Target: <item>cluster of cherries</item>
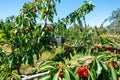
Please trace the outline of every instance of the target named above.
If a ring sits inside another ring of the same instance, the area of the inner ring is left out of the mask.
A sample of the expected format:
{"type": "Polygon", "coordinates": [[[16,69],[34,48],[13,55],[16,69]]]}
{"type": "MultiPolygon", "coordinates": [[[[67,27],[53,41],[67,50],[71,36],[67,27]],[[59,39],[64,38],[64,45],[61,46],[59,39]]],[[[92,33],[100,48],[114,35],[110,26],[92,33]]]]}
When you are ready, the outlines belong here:
{"type": "MultiPolygon", "coordinates": [[[[80,78],[88,78],[88,74],[87,69],[89,69],[89,67],[83,66],[81,68],[80,66],[77,70],[78,75],[79,73],[80,78]]],[[[112,61],[108,63],[108,66],[114,67],[118,66],[118,65],[117,61],[112,61]]],[[[64,76],[63,71],[60,71],[58,74],[59,79],[60,78],[63,78],[64,76]]]]}
{"type": "Polygon", "coordinates": [[[116,52],[116,53],[120,54],[120,49],[116,48],[114,48],[110,46],[111,47],[103,47],[105,51],[116,52]]]}
{"type": "Polygon", "coordinates": [[[102,48],[100,47],[102,46],[96,45],[91,49],[94,50],[102,48]]]}
{"type": "MultiPolygon", "coordinates": [[[[81,67],[77,69],[77,72],[81,78],[87,78],[88,77],[87,68],[85,67],[81,67]]],[[[58,74],[58,78],[63,78],[64,76],[63,71],[60,71],[58,74]]]]}
{"type": "Polygon", "coordinates": [[[104,46],[102,47],[98,45],[94,46],[91,50],[93,51],[97,49],[102,49],[103,51],[116,52],[118,54],[120,54],[120,49],[116,48],[114,48],[111,46],[106,47],[104,46]]]}
{"type": "Polygon", "coordinates": [[[63,73],[59,73],[58,76],[59,78],[63,78],[64,77],[63,73]]]}
{"type": "Polygon", "coordinates": [[[83,66],[84,67],[79,67],[77,70],[77,72],[81,78],[87,78],[88,77],[87,68],[83,66]]]}
{"type": "Polygon", "coordinates": [[[108,65],[114,67],[118,66],[118,65],[117,61],[111,61],[113,62],[109,62],[108,65]]]}
{"type": "Polygon", "coordinates": [[[53,31],[53,27],[51,26],[47,27],[44,29],[47,31],[53,31]]]}
{"type": "MultiPolygon", "coordinates": [[[[30,29],[31,28],[27,27],[23,29],[27,32],[31,31],[30,30],[30,29]]],[[[15,29],[18,29],[20,27],[16,26],[15,25],[15,29]]]]}
{"type": "Polygon", "coordinates": [[[58,78],[63,78],[64,77],[63,70],[64,69],[61,69],[58,74],[58,78]]]}

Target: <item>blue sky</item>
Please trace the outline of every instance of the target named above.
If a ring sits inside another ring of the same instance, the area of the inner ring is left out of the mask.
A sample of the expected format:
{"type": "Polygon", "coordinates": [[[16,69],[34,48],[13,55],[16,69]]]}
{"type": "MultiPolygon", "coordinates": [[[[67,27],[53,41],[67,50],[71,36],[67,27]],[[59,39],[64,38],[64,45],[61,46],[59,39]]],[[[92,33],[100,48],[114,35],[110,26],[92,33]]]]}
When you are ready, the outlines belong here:
{"type": "MultiPolygon", "coordinates": [[[[116,8],[120,8],[120,0],[86,0],[88,1],[92,1],[92,4],[93,2],[96,6],[93,11],[86,15],[86,20],[87,24],[91,25],[92,26],[96,25],[99,26],[105,18],[109,17],[111,15],[112,11],[118,9],[116,8]]],[[[24,3],[25,2],[34,1],[32,0],[1,0],[0,5],[0,19],[4,19],[9,16],[13,15],[17,16],[19,13],[19,11],[22,7],[24,3]]],[[[58,14],[56,18],[55,16],[55,19],[66,17],[66,16],[78,8],[82,5],[84,0],[61,0],[61,3],[59,4],[57,4],[57,10],[58,14]]],[[[109,24],[109,23],[108,21],[105,25],[109,24]]]]}

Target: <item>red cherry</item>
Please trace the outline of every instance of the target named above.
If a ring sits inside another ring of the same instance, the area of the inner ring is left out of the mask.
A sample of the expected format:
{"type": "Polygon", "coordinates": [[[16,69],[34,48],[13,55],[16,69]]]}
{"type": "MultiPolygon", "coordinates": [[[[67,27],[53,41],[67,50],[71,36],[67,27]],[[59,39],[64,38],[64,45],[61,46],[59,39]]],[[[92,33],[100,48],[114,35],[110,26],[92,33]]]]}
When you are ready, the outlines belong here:
{"type": "Polygon", "coordinates": [[[109,63],[109,66],[115,67],[115,64],[113,63],[109,63]]]}
{"type": "Polygon", "coordinates": [[[114,49],[112,47],[108,47],[107,50],[111,52],[114,52],[114,49]]]}
{"type": "Polygon", "coordinates": [[[48,15],[48,11],[45,11],[44,14],[48,15]]]}
{"type": "Polygon", "coordinates": [[[94,48],[90,49],[93,51],[96,49],[94,48]]]}
{"type": "Polygon", "coordinates": [[[118,65],[117,61],[112,61],[112,62],[114,65],[114,67],[118,65]]]}
{"type": "Polygon", "coordinates": [[[100,47],[101,46],[98,45],[94,46],[94,48],[99,49],[100,47]]]}
{"type": "Polygon", "coordinates": [[[19,26],[15,26],[16,30],[18,27],[19,26]]]}
{"type": "Polygon", "coordinates": [[[21,46],[18,44],[16,44],[16,48],[19,48],[21,46]]]}
{"type": "Polygon", "coordinates": [[[92,51],[100,48],[100,46],[99,45],[95,45],[92,49],[92,51]]]}
{"type": "Polygon", "coordinates": [[[26,27],[28,28],[25,28],[26,33],[27,32],[30,31],[30,28],[26,27]]]}
{"type": "Polygon", "coordinates": [[[78,68],[77,71],[78,74],[82,74],[82,73],[87,71],[87,68],[85,67],[80,67],[82,68],[78,68]]]}
{"type": "Polygon", "coordinates": [[[82,72],[81,68],[78,68],[77,71],[78,74],[81,74],[82,72]]]}
{"type": "Polygon", "coordinates": [[[111,52],[114,52],[114,49],[112,48],[108,50],[111,52]]]}
{"type": "Polygon", "coordinates": [[[49,27],[49,31],[52,31],[53,29],[53,27],[49,27]]]}
{"type": "Polygon", "coordinates": [[[80,28],[80,32],[82,32],[82,28],[80,28]]]}
{"type": "Polygon", "coordinates": [[[63,73],[59,73],[58,76],[59,78],[63,78],[63,73]]]}
{"type": "Polygon", "coordinates": [[[35,17],[36,17],[36,14],[33,12],[31,12],[32,16],[35,17]]]}
{"type": "Polygon", "coordinates": [[[82,73],[81,76],[83,78],[87,78],[88,76],[87,72],[86,71],[82,73]]]}
{"type": "Polygon", "coordinates": [[[50,31],[54,30],[53,29],[53,27],[49,26],[51,27],[46,27],[45,30],[50,31]]]}
{"type": "Polygon", "coordinates": [[[81,68],[82,72],[84,72],[88,69],[85,67],[83,67],[81,68]]]}

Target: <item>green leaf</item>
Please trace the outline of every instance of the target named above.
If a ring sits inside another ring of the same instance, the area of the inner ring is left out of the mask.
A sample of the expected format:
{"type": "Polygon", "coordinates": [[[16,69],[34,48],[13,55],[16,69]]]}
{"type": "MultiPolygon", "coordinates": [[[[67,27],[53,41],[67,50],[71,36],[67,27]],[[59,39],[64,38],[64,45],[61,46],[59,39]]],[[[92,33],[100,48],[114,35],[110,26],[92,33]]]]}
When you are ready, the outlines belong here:
{"type": "Polygon", "coordinates": [[[49,80],[50,76],[51,75],[45,75],[41,77],[37,80],[49,80]]]}
{"type": "Polygon", "coordinates": [[[67,80],[71,80],[70,77],[70,75],[68,71],[67,70],[66,68],[65,71],[64,78],[67,80]]]}
{"type": "Polygon", "coordinates": [[[42,8],[41,11],[42,12],[44,13],[45,12],[45,8],[42,8]]]}
{"type": "Polygon", "coordinates": [[[120,75],[120,67],[119,70],[117,72],[118,75],[120,75]]]}
{"type": "Polygon", "coordinates": [[[26,56],[22,58],[24,59],[23,60],[24,64],[28,64],[28,60],[26,56]]]}
{"type": "Polygon", "coordinates": [[[39,56],[40,58],[39,54],[35,53],[37,61],[38,59],[39,61],[39,56]]]}
{"type": "Polygon", "coordinates": [[[99,61],[95,59],[95,62],[93,67],[96,72],[97,76],[97,79],[101,73],[102,69],[102,66],[101,66],[99,61]]]}
{"type": "Polygon", "coordinates": [[[108,68],[107,65],[101,61],[100,62],[101,64],[105,71],[106,70],[107,72],[108,68]]]}
{"type": "Polygon", "coordinates": [[[70,76],[70,80],[78,80],[76,79],[74,74],[70,68],[66,67],[67,71],[68,71],[70,76]]]}
{"type": "Polygon", "coordinates": [[[42,14],[41,20],[44,20],[45,18],[45,14],[42,14]]]}
{"type": "Polygon", "coordinates": [[[90,70],[88,70],[88,74],[90,78],[89,80],[95,80],[95,78],[93,74],[90,70]]]}
{"type": "Polygon", "coordinates": [[[28,59],[28,64],[32,66],[34,66],[34,61],[33,56],[30,56],[28,59]]]}
{"type": "Polygon", "coordinates": [[[48,20],[51,22],[53,22],[53,17],[52,16],[48,16],[48,20]]]}
{"type": "Polygon", "coordinates": [[[21,26],[22,22],[22,16],[18,16],[18,26],[21,26]]]}
{"type": "Polygon", "coordinates": [[[9,61],[9,68],[12,68],[13,63],[13,59],[9,61]]]}
{"type": "Polygon", "coordinates": [[[43,61],[39,67],[42,67],[55,64],[57,63],[53,61],[44,61],[44,63],[43,61]]]}
{"type": "Polygon", "coordinates": [[[40,70],[37,71],[43,71],[50,70],[54,69],[54,66],[44,66],[38,69],[40,70]]]}
{"type": "Polygon", "coordinates": [[[103,69],[102,72],[102,79],[105,80],[109,80],[109,72],[108,72],[103,69]]]}
{"type": "Polygon", "coordinates": [[[18,17],[16,17],[16,22],[18,25],[18,17]]]}
{"type": "Polygon", "coordinates": [[[111,80],[117,80],[117,75],[114,68],[111,66],[110,67],[111,80]]]}
{"type": "Polygon", "coordinates": [[[53,69],[55,70],[51,71],[50,75],[51,73],[51,79],[49,80],[58,80],[58,78],[59,68],[56,68],[58,69],[53,69]]]}
{"type": "Polygon", "coordinates": [[[98,77],[101,73],[102,69],[102,67],[98,61],[96,59],[97,65],[97,75],[98,77]]]}
{"type": "Polygon", "coordinates": [[[23,19],[23,27],[28,27],[28,23],[26,19],[23,19]]]}

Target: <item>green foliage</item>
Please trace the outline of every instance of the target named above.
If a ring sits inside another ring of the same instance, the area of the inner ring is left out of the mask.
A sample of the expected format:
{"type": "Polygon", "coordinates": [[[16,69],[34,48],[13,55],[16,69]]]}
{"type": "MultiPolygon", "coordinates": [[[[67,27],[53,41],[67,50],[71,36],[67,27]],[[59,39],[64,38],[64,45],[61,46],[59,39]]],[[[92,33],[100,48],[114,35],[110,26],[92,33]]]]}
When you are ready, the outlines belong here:
{"type": "Polygon", "coordinates": [[[14,20],[14,16],[10,16],[12,17],[7,17],[5,21],[6,22],[2,21],[0,23],[0,39],[1,39],[0,43],[5,43],[3,44],[7,43],[8,45],[8,42],[10,39],[12,35],[11,35],[13,30],[13,26],[15,26],[14,20]]]}
{"type": "Polygon", "coordinates": [[[120,28],[119,30],[120,25],[119,21],[120,23],[120,9],[118,7],[118,9],[113,11],[111,16],[109,18],[111,24],[108,26],[107,27],[109,33],[118,34],[120,34],[120,28]]]}
{"type": "Polygon", "coordinates": [[[85,17],[85,15],[92,11],[95,6],[94,4],[90,3],[85,1],[83,5],[79,8],[73,12],[68,15],[67,17],[62,19],[64,23],[65,21],[66,23],[67,24],[71,24],[76,22],[77,21],[81,27],[82,23],[80,19],[81,18],[85,17]]]}
{"type": "MultiPolygon", "coordinates": [[[[2,66],[5,66],[7,70],[8,67],[10,69],[9,73],[11,73],[15,70],[17,70],[17,74],[21,74],[20,70],[21,66],[21,64],[28,64],[32,66],[34,66],[34,55],[36,55],[36,59],[39,59],[41,53],[40,52],[41,48],[42,48],[44,43],[43,43],[46,37],[46,36],[50,35],[48,33],[48,31],[44,30],[44,28],[42,26],[46,27],[47,23],[47,20],[53,22],[54,14],[56,14],[56,8],[55,10],[56,5],[54,0],[46,1],[48,0],[35,0],[35,2],[31,2],[25,3],[22,9],[20,10],[20,14],[17,16],[16,17],[12,16],[7,18],[5,22],[3,21],[0,22],[0,27],[1,31],[0,38],[5,39],[5,43],[3,44],[9,44],[7,45],[11,46],[11,52],[5,57],[2,54],[1,58],[5,58],[7,57],[7,61],[6,62],[5,64],[4,62],[2,66]],[[45,22],[45,25],[42,25],[40,22],[39,26],[36,21],[37,18],[41,19],[39,20],[45,22]],[[6,67],[5,65],[7,63],[6,67]]],[[[0,61],[1,63],[4,61],[0,61]]],[[[57,1],[60,2],[60,0],[57,1]]],[[[6,77],[7,78],[9,75],[6,77]]]]}
{"type": "MultiPolygon", "coordinates": [[[[118,73],[117,68],[118,70],[120,63],[119,65],[119,61],[118,59],[116,60],[116,56],[119,56],[117,55],[109,55],[110,56],[108,57],[104,55],[108,55],[106,54],[104,52],[104,54],[97,57],[93,59],[90,63],[86,65],[87,64],[79,64],[79,66],[74,66],[73,68],[70,64],[69,66],[61,63],[61,61],[58,66],[58,63],[51,61],[45,61],[47,62],[43,63],[44,66],[44,63],[46,67],[51,66],[55,67],[53,68],[48,69],[51,71],[50,74],[46,74],[51,76],[47,77],[47,79],[54,80],[64,79],[66,80],[70,79],[68,80],[76,80],[80,79],[80,80],[84,79],[89,80],[107,80],[105,79],[110,80],[117,80],[117,74],[118,76],[117,71],[118,73]],[[85,78],[80,77],[78,73],[77,72],[77,71],[79,67],[86,67],[87,71],[87,77],[85,78]],[[112,65],[110,65],[111,61],[111,58],[110,57],[113,57],[112,61],[117,60],[115,61],[117,62],[116,67],[112,65]],[[62,75],[63,73],[63,77],[59,77],[60,72],[62,75]]],[[[43,78],[47,76],[45,76],[41,77],[43,78]]]]}
{"type": "Polygon", "coordinates": [[[28,64],[33,67],[35,66],[35,55],[37,60],[40,58],[41,54],[40,52],[43,46],[47,46],[48,44],[48,39],[47,37],[51,35],[56,35],[67,36],[67,41],[65,45],[63,45],[64,51],[61,53],[56,54],[52,59],[47,61],[43,61],[39,66],[34,72],[36,73],[49,71],[49,74],[44,75],[39,77],[38,79],[41,80],[94,80],[117,80],[117,77],[120,76],[120,61],[119,48],[115,48],[113,52],[113,46],[112,48],[104,47],[105,45],[116,46],[113,41],[108,38],[107,38],[106,34],[102,33],[103,29],[95,27],[96,28],[88,27],[83,27],[81,19],[82,18],[85,23],[85,15],[92,11],[95,6],[94,4],[85,1],[83,5],[79,8],[70,14],[65,18],[58,20],[58,23],[53,23],[54,14],[55,15],[57,15],[56,8],[56,2],[60,2],[60,0],[36,0],[33,2],[29,2],[24,4],[22,10],[21,8],[20,13],[19,15],[15,17],[13,16],[6,18],[6,22],[1,20],[0,25],[0,43],[8,44],[11,48],[11,52],[8,52],[2,49],[3,48],[0,44],[0,75],[0,80],[10,80],[8,79],[18,80],[20,79],[19,75],[21,74],[21,71],[20,71],[22,64],[28,64]],[[73,66],[73,65],[69,63],[75,55],[79,55],[82,53],[85,55],[89,54],[90,55],[94,55],[95,57],[90,62],[86,59],[87,60],[81,60],[79,63],[79,59],[77,56],[76,59],[77,64],[73,66]],[[82,67],[86,68],[86,70],[84,74],[78,74],[77,69],[81,68],[82,67]],[[74,27],[71,27],[67,28],[67,25],[69,25],[73,24],[74,22],[74,27]],[[37,24],[37,19],[40,19],[41,22],[37,24]],[[48,25],[47,21],[51,22],[52,23],[48,25]],[[66,63],[67,59],[69,64],[66,63]],[[104,48],[108,48],[105,51],[104,48]],[[79,25],[76,24],[77,21],[79,25]],[[85,63],[88,61],[90,63],[85,63]],[[116,51],[116,55],[115,53],[114,51],[116,51]],[[44,22],[44,24],[41,23],[44,22]]]}
{"type": "Polygon", "coordinates": [[[84,22],[85,18],[85,16],[92,11],[93,11],[93,10],[95,6],[95,5],[89,2],[87,2],[85,1],[83,5],[79,8],[78,9],[71,13],[67,16],[65,18],[59,19],[57,23],[54,23],[52,24],[54,28],[53,34],[56,35],[67,36],[65,34],[69,33],[66,31],[67,27],[67,25],[72,25],[70,24],[78,23],[81,28],[83,26],[82,22],[82,18],[84,22]]]}

